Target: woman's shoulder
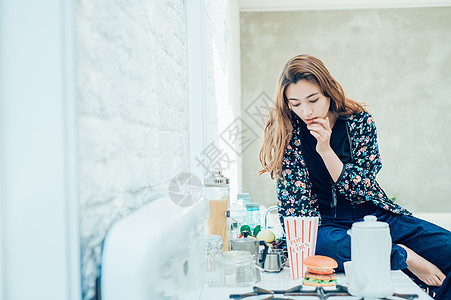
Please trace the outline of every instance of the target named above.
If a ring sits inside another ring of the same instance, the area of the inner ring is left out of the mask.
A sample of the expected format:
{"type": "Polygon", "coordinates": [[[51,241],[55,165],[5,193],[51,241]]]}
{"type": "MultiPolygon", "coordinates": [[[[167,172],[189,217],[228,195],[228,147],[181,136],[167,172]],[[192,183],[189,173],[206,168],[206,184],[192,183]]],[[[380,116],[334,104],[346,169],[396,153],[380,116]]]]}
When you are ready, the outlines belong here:
{"type": "Polygon", "coordinates": [[[364,126],[367,125],[374,125],[374,119],[372,115],[369,112],[365,111],[361,111],[347,117],[347,119],[352,123],[356,123],[356,125],[359,125],[360,124],[364,126]]]}
{"type": "Polygon", "coordinates": [[[348,124],[351,134],[364,135],[366,136],[371,135],[377,132],[377,131],[374,120],[371,114],[365,111],[361,111],[361,112],[356,113],[348,117],[348,124]]]}
{"type": "Polygon", "coordinates": [[[369,112],[365,111],[360,111],[348,116],[349,121],[350,120],[355,121],[360,121],[365,120],[371,118],[372,118],[372,116],[369,112]]]}
{"type": "Polygon", "coordinates": [[[292,111],[291,112],[291,119],[290,119],[293,129],[299,128],[302,124],[303,122],[297,114],[292,111]]]}
{"type": "Polygon", "coordinates": [[[292,133],[294,138],[299,138],[299,137],[301,133],[301,127],[306,125],[304,124],[305,123],[301,120],[299,116],[298,116],[293,112],[291,112],[291,117],[292,133]]]}

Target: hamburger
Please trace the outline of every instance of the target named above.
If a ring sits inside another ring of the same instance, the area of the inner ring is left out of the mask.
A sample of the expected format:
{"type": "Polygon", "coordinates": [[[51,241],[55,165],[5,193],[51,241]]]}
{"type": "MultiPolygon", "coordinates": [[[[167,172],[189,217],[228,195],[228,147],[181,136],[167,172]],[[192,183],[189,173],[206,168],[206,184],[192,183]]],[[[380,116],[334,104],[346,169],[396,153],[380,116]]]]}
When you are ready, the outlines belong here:
{"type": "Polygon", "coordinates": [[[304,264],[307,268],[307,272],[305,273],[303,281],[303,285],[308,286],[336,286],[336,275],[334,269],[338,267],[337,262],[333,259],[329,257],[320,255],[315,255],[307,257],[303,260],[304,264]]]}

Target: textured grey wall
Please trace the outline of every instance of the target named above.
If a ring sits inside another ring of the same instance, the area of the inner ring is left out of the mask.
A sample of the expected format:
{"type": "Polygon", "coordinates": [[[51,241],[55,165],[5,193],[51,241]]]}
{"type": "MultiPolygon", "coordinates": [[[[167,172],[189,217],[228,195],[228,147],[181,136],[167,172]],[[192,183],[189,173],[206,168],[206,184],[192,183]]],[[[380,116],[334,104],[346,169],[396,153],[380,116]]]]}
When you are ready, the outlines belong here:
{"type": "MultiPolygon", "coordinates": [[[[308,53],[320,58],[343,87],[348,97],[369,104],[378,128],[379,141],[383,164],[378,180],[389,196],[397,195],[397,201],[414,211],[451,211],[450,197],[451,193],[451,130],[450,126],[451,114],[451,8],[419,8],[411,9],[347,10],[327,11],[241,13],[242,110],[256,101],[264,103],[274,95],[278,75],[285,61],[296,54],[308,53]]],[[[243,154],[243,190],[249,191],[255,200],[267,206],[274,205],[276,200],[275,183],[266,175],[258,177],[257,172],[260,168],[258,155],[261,140],[243,154]]],[[[244,120],[252,122],[248,115],[244,120]]],[[[255,127],[262,129],[262,123],[255,127]]]]}
{"type": "Polygon", "coordinates": [[[189,142],[187,133],[189,126],[187,88],[187,72],[185,12],[183,2],[175,1],[127,2],[77,1],[76,6],[76,39],[78,98],[80,197],[80,223],[83,288],[84,299],[91,299],[94,295],[95,278],[99,275],[101,245],[107,231],[112,223],[130,212],[166,192],[167,184],[171,178],[183,171],[189,170],[189,142]],[[169,153],[162,149],[173,149],[169,153]]]}
{"type": "MultiPolygon", "coordinates": [[[[136,209],[166,193],[171,179],[180,173],[190,171],[187,36],[185,2],[177,0],[153,1],[117,1],[113,2],[80,0],[76,2],[76,65],[79,143],[80,223],[83,299],[92,299],[95,294],[95,280],[99,274],[102,242],[107,231],[113,223],[136,209]]],[[[231,60],[239,61],[239,55],[230,50],[230,40],[238,50],[239,38],[239,19],[236,1],[205,2],[203,14],[206,23],[204,48],[207,104],[206,111],[208,129],[206,133],[208,141],[217,141],[224,124],[218,124],[218,101],[226,102],[231,108],[231,117],[240,111],[239,87],[225,97],[218,98],[228,86],[239,86],[239,68],[231,67],[231,60]],[[237,80],[227,80],[232,74],[237,80]],[[215,41],[213,50],[211,41],[215,41]]],[[[233,173],[235,190],[237,185],[237,160],[231,166],[233,173]]]]}

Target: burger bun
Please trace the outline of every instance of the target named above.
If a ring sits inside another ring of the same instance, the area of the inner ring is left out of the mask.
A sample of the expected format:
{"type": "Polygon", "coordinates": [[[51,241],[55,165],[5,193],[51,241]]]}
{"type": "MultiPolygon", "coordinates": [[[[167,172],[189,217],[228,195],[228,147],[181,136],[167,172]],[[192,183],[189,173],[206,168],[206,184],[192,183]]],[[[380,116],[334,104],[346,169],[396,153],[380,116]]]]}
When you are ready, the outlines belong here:
{"type": "MultiPolygon", "coordinates": [[[[338,267],[338,263],[332,258],[326,256],[318,255],[313,255],[315,256],[310,256],[304,259],[303,261],[306,266],[313,272],[310,273],[314,273],[329,272],[334,269],[338,267]]],[[[326,274],[328,273],[324,273],[322,274],[326,274]]]]}

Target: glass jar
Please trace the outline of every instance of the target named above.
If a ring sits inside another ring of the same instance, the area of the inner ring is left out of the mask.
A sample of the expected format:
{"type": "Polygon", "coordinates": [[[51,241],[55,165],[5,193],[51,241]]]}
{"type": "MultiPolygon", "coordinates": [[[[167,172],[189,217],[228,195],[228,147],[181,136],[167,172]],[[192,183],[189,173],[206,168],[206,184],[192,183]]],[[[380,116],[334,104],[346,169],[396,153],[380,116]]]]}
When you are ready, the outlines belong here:
{"type": "Polygon", "coordinates": [[[228,251],[224,253],[224,262],[225,282],[226,286],[247,286],[260,281],[260,274],[255,265],[255,262],[252,255],[247,251],[228,251]]]}
{"type": "Polygon", "coordinates": [[[245,222],[250,228],[252,233],[255,227],[259,225],[261,225],[261,215],[258,203],[247,203],[246,206],[246,217],[245,222]]]}
{"type": "Polygon", "coordinates": [[[218,235],[206,235],[204,238],[205,260],[205,285],[210,286],[224,286],[224,269],[223,248],[222,237],[218,235]]]}
{"type": "Polygon", "coordinates": [[[229,210],[230,192],[230,180],[226,177],[218,170],[212,172],[209,176],[204,179],[204,197],[209,203],[210,213],[206,228],[207,234],[214,235],[219,235],[222,237],[223,247],[223,251],[227,251],[228,241],[228,234],[229,228],[227,222],[227,211],[229,210]]]}

